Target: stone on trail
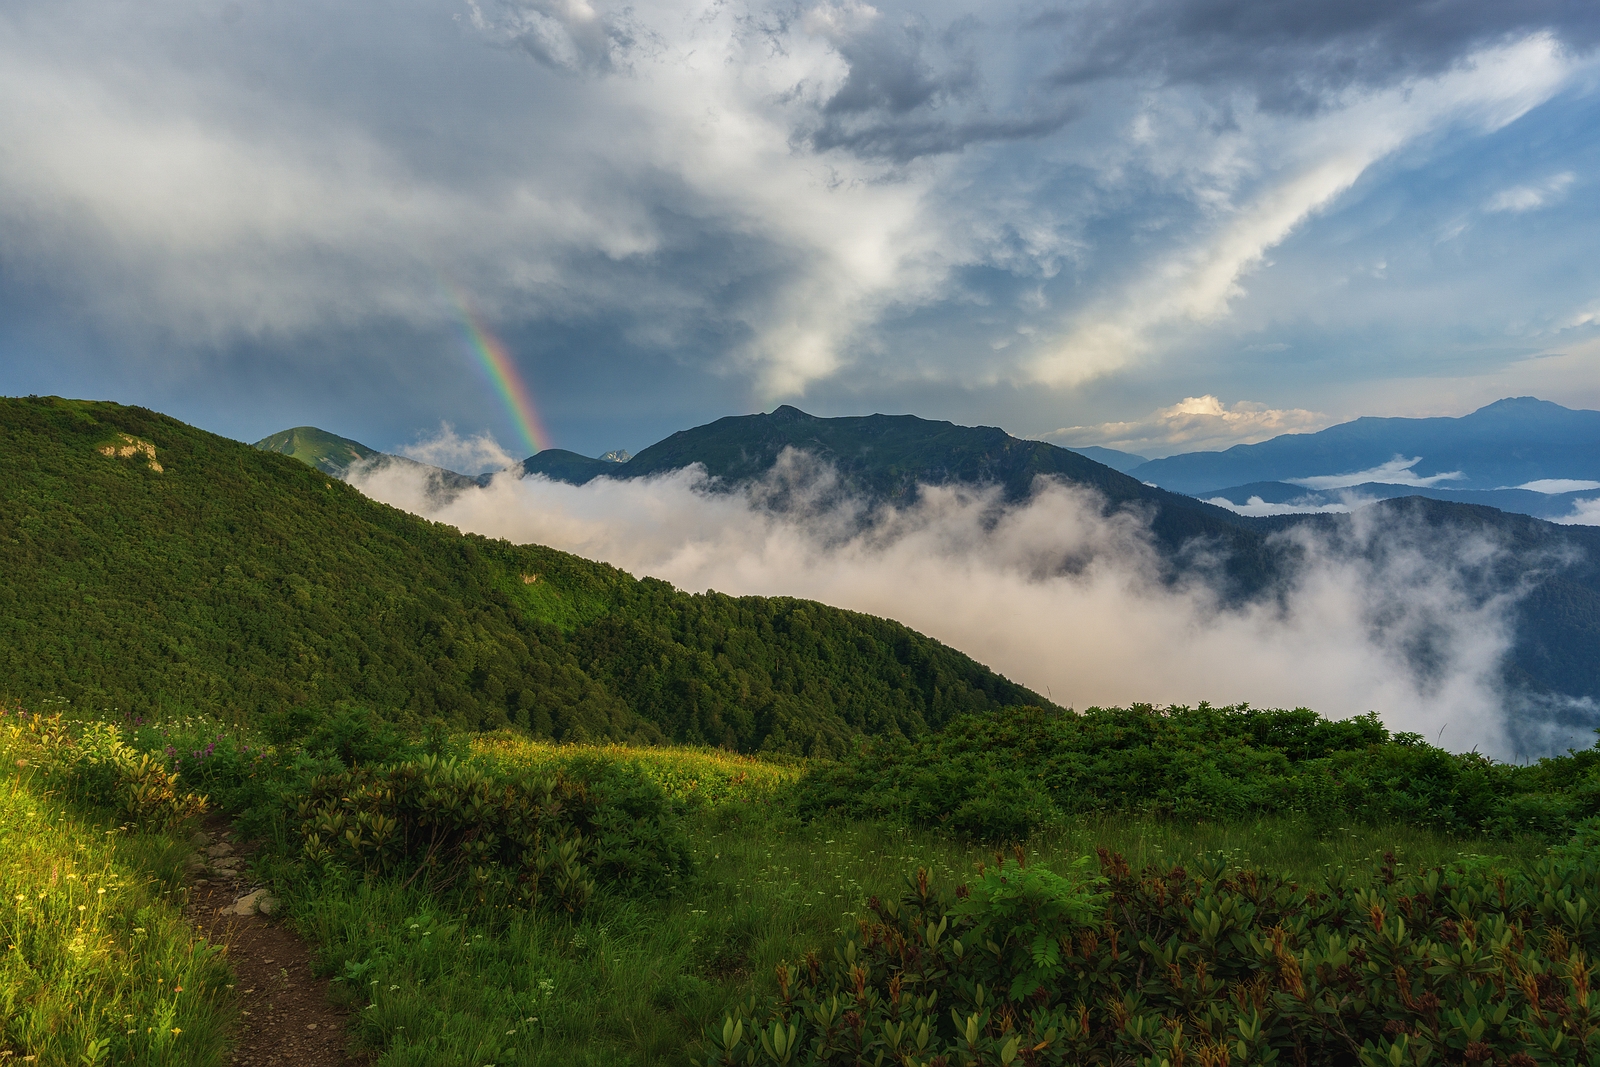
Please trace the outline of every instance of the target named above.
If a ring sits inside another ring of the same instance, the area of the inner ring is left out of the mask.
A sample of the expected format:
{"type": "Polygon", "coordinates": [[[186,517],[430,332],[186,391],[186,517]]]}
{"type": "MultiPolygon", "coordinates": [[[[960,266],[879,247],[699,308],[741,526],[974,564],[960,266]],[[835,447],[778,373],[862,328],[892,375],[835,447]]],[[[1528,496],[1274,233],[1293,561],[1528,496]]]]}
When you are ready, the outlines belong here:
{"type": "Polygon", "coordinates": [[[276,907],[277,901],[264,889],[258,889],[238,899],[231,911],[235,914],[245,916],[256,914],[270,915],[276,907]]]}

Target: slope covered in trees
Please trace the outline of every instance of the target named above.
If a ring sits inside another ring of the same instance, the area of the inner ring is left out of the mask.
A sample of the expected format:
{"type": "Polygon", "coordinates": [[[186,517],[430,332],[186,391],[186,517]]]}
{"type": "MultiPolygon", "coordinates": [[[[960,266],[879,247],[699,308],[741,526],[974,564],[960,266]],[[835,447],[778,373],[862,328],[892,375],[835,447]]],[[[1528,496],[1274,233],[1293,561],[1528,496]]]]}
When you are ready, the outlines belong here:
{"type": "Polygon", "coordinates": [[[32,700],[59,695],[83,707],[310,718],[342,704],[483,729],[511,721],[556,738],[671,738],[755,750],[838,752],[857,734],[919,733],[958,714],[1041,699],[952,649],[889,621],[791,599],[691,595],[562,552],[466,535],[380,504],[290,457],[230,441],[144,409],[53,398],[0,399],[0,666],[14,695],[32,700]]]}

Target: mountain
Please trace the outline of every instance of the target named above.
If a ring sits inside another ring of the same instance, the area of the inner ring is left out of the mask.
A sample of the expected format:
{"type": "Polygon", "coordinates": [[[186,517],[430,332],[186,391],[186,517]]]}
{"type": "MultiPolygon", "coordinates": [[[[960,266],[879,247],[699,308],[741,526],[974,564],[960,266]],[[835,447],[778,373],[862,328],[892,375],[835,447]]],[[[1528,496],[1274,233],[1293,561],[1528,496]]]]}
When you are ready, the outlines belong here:
{"type": "Polygon", "coordinates": [[[275,433],[251,446],[260,450],[288,455],[335,478],[346,479],[352,467],[361,463],[366,471],[376,471],[392,465],[422,471],[432,476],[440,488],[448,492],[479,484],[478,480],[452,471],[376,450],[356,441],[310,426],[302,426],[275,433]]]}
{"type": "Polygon", "coordinates": [[[301,426],[278,432],[255,443],[253,447],[292,456],[304,463],[335,477],[343,478],[351,466],[359,462],[372,459],[383,454],[356,441],[333,434],[315,427],[301,426]]]}
{"type": "MultiPolygon", "coordinates": [[[[963,427],[907,415],[819,418],[785,405],[768,414],[729,417],[675,434],[641,452],[629,462],[600,470],[587,467],[570,479],[643,477],[701,464],[724,490],[768,476],[787,447],[834,464],[846,490],[878,502],[905,503],[925,484],[998,485],[1012,502],[1026,499],[1039,475],[1095,488],[1112,508],[1128,506],[1148,515],[1173,577],[1198,577],[1219,585],[1227,603],[1278,594],[1293,565],[1294,542],[1274,535],[1305,524],[1349,545],[1357,544],[1349,516],[1246,517],[1184,495],[1148,486],[1074,451],[1013,437],[993,427],[963,427]]],[[[1401,526],[1472,530],[1505,547],[1504,558],[1480,593],[1485,596],[1530,590],[1513,608],[1517,642],[1506,668],[1507,683],[1532,715],[1592,714],[1561,702],[1561,696],[1600,699],[1600,530],[1555,525],[1452,499],[1424,500],[1410,487],[1366,486],[1372,496],[1405,495],[1373,505],[1401,526]]],[[[1474,426],[1517,424],[1518,412],[1564,419],[1558,406],[1514,401],[1492,406],[1474,426]]],[[[1240,485],[1235,492],[1277,501],[1302,498],[1313,491],[1279,482],[1240,485]]],[[[1468,420],[1359,420],[1382,423],[1460,423],[1468,420]]],[[[1363,549],[1371,554],[1388,550],[1381,542],[1363,549]]]]}
{"type": "Polygon", "coordinates": [[[579,485],[584,484],[596,477],[615,475],[623,463],[588,457],[567,450],[556,448],[547,448],[524,460],[520,467],[524,475],[542,475],[553,480],[579,485]]]}
{"type": "MultiPolygon", "coordinates": [[[[1130,471],[1134,477],[1174,491],[1206,497],[1221,489],[1259,482],[1290,482],[1375,471],[1392,461],[1418,459],[1408,470],[1423,485],[1435,478],[1432,488],[1459,490],[1498,490],[1550,479],[1600,481],[1600,411],[1574,410],[1530,397],[1503,399],[1460,418],[1361,418],[1313,433],[1284,435],[1256,444],[1235,446],[1224,451],[1187,453],[1146,462],[1130,471]]],[[[1356,476],[1346,484],[1385,480],[1356,476]]]]}
{"type": "Polygon", "coordinates": [[[524,460],[523,469],[582,485],[593,477],[636,478],[668,473],[698,464],[725,490],[768,476],[786,449],[793,449],[830,464],[838,473],[844,490],[876,503],[909,504],[922,485],[1000,486],[1007,500],[1027,499],[1040,475],[1096,489],[1111,507],[1130,505],[1148,510],[1157,542],[1172,560],[1198,539],[1216,547],[1230,596],[1256,593],[1273,579],[1277,549],[1249,530],[1249,521],[1225,509],[1144,484],[1076,452],[1042,442],[1017,439],[996,427],[968,427],[906,415],[821,418],[784,404],[769,414],[731,416],[671,435],[618,465],[589,461],[593,466],[541,460],[550,450],[524,460]]]}
{"type": "Polygon", "coordinates": [[[0,399],[0,690],[27,701],[60,697],[79,707],[143,714],[200,710],[221,715],[313,717],[340,706],[365,706],[413,722],[437,718],[477,729],[511,723],[556,738],[662,738],[756,750],[840,753],[862,734],[918,733],[961,713],[1045,700],[955,651],[896,623],[796,599],[693,595],[561,552],[467,535],[376,502],[292,456],[235,443],[142,408],[46,397],[0,399]]]}
{"type": "Polygon", "coordinates": [[[1068,449],[1120,472],[1126,473],[1149,461],[1146,457],[1099,446],[1069,447],[1068,449]]]}

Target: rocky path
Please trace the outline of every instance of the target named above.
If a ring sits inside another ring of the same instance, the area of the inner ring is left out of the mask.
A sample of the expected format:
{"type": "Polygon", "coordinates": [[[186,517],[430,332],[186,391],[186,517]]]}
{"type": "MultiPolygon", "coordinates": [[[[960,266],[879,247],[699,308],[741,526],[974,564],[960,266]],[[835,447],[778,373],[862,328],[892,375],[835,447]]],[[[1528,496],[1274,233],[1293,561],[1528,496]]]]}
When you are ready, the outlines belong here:
{"type": "Polygon", "coordinates": [[[275,902],[265,890],[251,882],[247,870],[248,848],[236,841],[229,825],[218,821],[192,839],[196,852],[189,863],[190,891],[187,916],[211,943],[223,945],[236,977],[236,990],[242,1012],[231,1062],[248,1067],[275,1065],[302,1067],[354,1067],[367,1061],[345,1053],[345,1015],[327,1001],[328,983],[312,974],[310,950],[289,928],[271,918],[275,902]]]}

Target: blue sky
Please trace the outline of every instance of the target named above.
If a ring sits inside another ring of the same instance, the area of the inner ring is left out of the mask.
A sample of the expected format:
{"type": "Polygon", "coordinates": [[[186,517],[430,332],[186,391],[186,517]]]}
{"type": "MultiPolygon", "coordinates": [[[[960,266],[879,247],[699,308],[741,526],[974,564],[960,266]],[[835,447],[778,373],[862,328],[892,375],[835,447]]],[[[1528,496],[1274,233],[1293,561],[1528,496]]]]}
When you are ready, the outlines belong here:
{"type": "Polygon", "coordinates": [[[1459,414],[1509,394],[1600,408],[1600,6],[1579,2],[1179,0],[879,4],[762,0],[359,0],[248,5],[231,0],[13,0],[0,11],[0,392],[92,396],[148,405],[242,440],[308,422],[393,450],[450,424],[464,437],[488,432],[515,452],[516,427],[461,339],[446,285],[465,289],[516,358],[557,444],[587,453],[642,446],[686,425],[790,402],[822,415],[906,411],[1070,443],[1104,443],[1157,455],[1315,428],[1358,415],[1459,414]]]}

